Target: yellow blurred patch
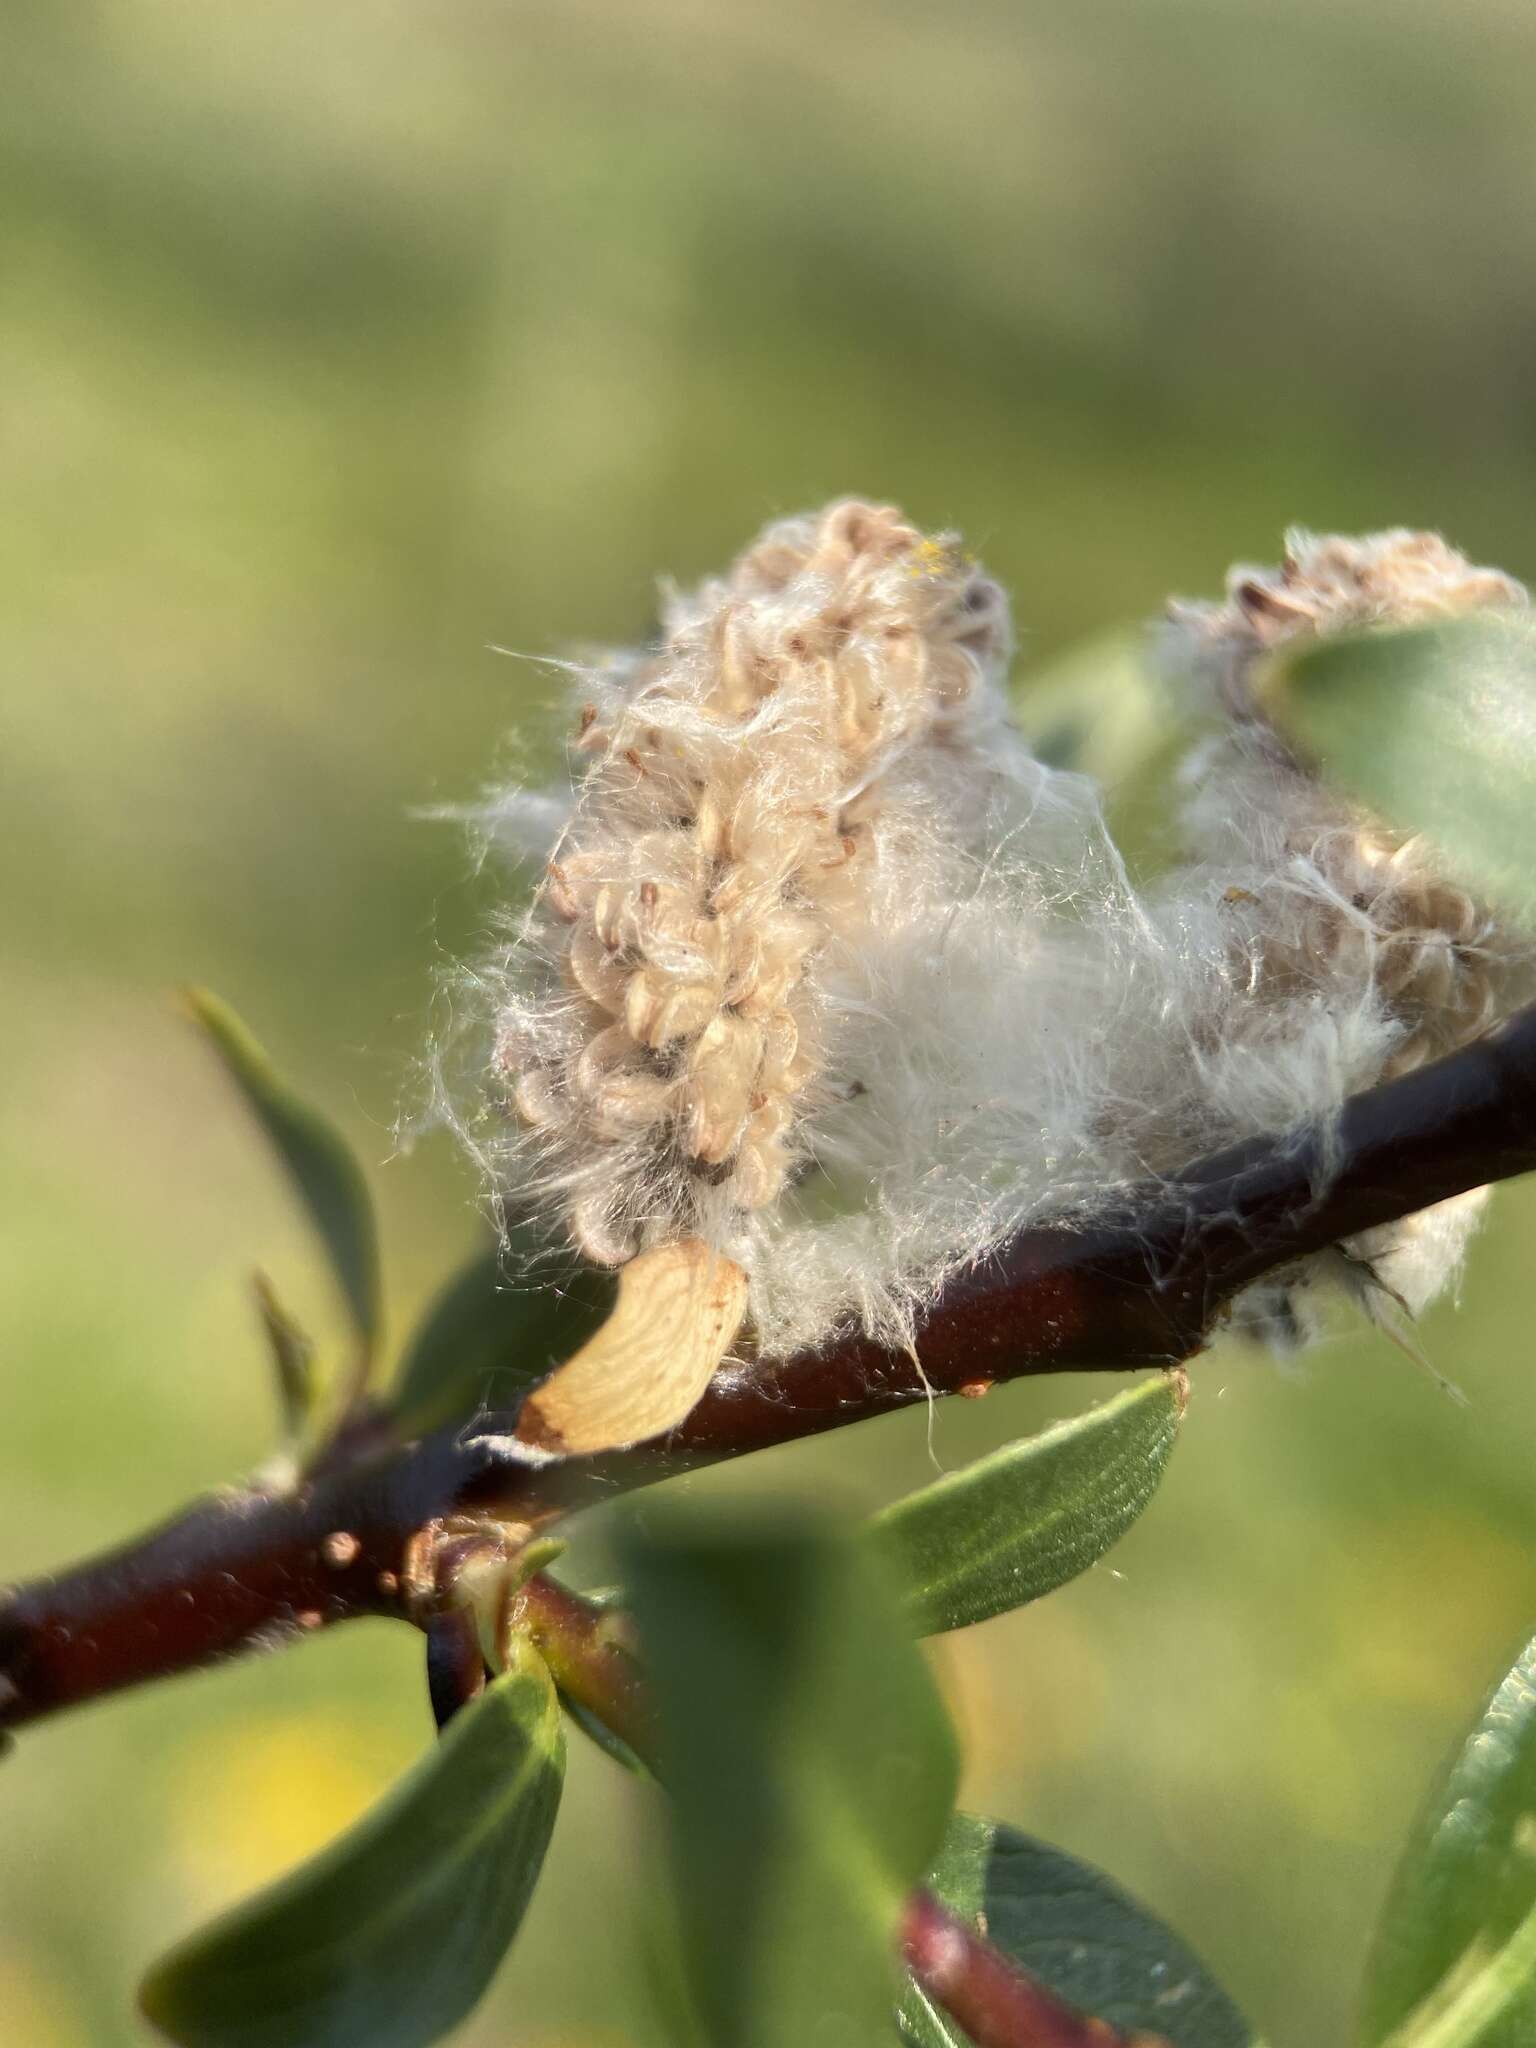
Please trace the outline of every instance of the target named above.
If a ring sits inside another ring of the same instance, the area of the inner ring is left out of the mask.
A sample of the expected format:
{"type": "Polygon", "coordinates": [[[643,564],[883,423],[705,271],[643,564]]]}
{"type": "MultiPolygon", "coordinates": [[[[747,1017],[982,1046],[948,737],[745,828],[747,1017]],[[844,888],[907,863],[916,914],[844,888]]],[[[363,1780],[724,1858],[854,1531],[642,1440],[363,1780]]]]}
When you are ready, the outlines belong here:
{"type": "Polygon", "coordinates": [[[991,1628],[962,1630],[933,1639],[928,1646],[938,1681],[957,1728],[968,1772],[980,1778],[1006,1772],[1013,1780],[1078,1762],[1092,1753],[1104,1733],[1111,1680],[1101,1649],[1079,1620],[1062,1607],[1041,1605],[1023,1619],[991,1628]]]}
{"type": "Polygon", "coordinates": [[[201,1911],[213,1910],[259,1887],[323,1847],[381,1797],[410,1761],[387,1732],[336,1711],[249,1722],[223,1728],[190,1754],[171,1789],[171,1834],[185,1886],[201,1911]]]}
{"type": "Polygon", "coordinates": [[[1356,1533],[1336,1560],[1321,1609],[1333,1631],[1340,1689],[1357,1697],[1438,1712],[1471,1705],[1536,1601],[1536,1570],[1527,1547],[1474,1516],[1428,1510],[1416,1502],[1401,1518],[1356,1533]]]}
{"type": "Polygon", "coordinates": [[[17,1951],[0,1949],[0,2004],[6,2048],[78,2048],[85,2034],[78,2010],[66,2002],[29,1959],[17,1951]]]}
{"type": "Polygon", "coordinates": [[[1360,1725],[1328,1699],[1292,1688],[1286,1691],[1282,1738],[1257,1744],[1253,1775],[1271,1794],[1279,1808],[1311,1838],[1348,1847],[1368,1848],[1380,1839],[1380,1817],[1376,1786],[1369,1780],[1357,1749],[1360,1725]]]}

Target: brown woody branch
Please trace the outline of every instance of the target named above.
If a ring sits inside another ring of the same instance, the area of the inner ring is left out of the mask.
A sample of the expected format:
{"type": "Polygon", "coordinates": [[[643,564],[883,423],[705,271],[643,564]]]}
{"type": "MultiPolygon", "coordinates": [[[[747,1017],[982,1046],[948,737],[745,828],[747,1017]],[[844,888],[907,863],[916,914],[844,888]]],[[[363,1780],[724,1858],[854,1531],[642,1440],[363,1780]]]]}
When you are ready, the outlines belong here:
{"type": "Polygon", "coordinates": [[[364,1429],[353,1450],[294,1488],[246,1487],[215,1495],[116,1552],[12,1592],[0,1605],[0,1726],[18,1726],[53,1711],[359,1614],[393,1614],[425,1625],[436,1609],[433,1537],[455,1519],[498,1520],[513,1538],[599,1500],[685,1470],[865,1419],[926,1397],[1027,1375],[1062,1370],[1125,1370],[1180,1362],[1202,1349],[1231,1297],[1253,1281],[1323,1247],[1473,1187],[1536,1168],[1536,1008],[1453,1056],[1348,1101],[1333,1128],[1251,1140],[1202,1159],[1172,1179],[1139,1187],[1096,1215],[1029,1230],[950,1285],[922,1322],[915,1359],[853,1336],[785,1361],[721,1375],[685,1424],[660,1442],[590,1458],[529,1465],[506,1443],[516,1416],[500,1415],[382,1452],[364,1429]]]}

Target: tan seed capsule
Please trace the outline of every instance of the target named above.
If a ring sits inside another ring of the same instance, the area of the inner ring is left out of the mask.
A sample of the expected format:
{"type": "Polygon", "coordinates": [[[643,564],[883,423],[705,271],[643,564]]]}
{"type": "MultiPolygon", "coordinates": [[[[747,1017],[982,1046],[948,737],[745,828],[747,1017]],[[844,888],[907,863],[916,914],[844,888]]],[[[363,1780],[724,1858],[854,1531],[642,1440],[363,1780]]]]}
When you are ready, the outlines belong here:
{"type": "Polygon", "coordinates": [[[594,923],[585,921],[574,930],[566,957],[570,978],[576,987],[604,1010],[614,1014],[623,1009],[628,998],[629,975],[608,947],[594,923]]]}

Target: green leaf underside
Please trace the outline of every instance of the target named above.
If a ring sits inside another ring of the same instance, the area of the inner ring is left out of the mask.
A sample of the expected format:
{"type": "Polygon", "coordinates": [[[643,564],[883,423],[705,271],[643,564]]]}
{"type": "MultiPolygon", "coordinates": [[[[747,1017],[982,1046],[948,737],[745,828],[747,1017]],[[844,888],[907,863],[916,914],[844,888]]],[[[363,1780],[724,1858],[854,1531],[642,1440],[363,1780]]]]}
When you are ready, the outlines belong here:
{"type": "MultiPolygon", "coordinates": [[[[1149,2033],[1182,2048],[1256,2048],[1256,2036],[1237,2009],[1182,1940],[1099,1871],[1006,1825],[967,1814],[956,1814],[929,1883],[949,1908],[973,1921],[983,1915],[986,1939],[1070,2004],[1127,2034],[1149,2033]]],[[[921,2048],[969,2048],[968,2038],[913,1986],[900,2009],[900,2033],[921,2048]]]]}
{"type": "Polygon", "coordinates": [[[521,1923],[551,1833],[563,1778],[565,1738],[549,1674],[531,1651],[517,1645],[510,1668],[453,1719],[439,1743],[362,1822],[298,1870],[188,1940],[156,1966],[141,1989],[145,2015],[182,2048],[414,2048],[437,2041],[466,2015],[483,1991],[521,1923]]]}
{"type": "Polygon", "coordinates": [[[626,1544],[627,1573],[661,1717],[661,1774],[671,1796],[674,1877],[686,1977],[713,2048],[858,2048],[888,2041],[897,1990],[895,1923],[900,1903],[936,1852],[952,1803],[957,1768],[952,1733],[930,1676],[872,1557],[802,1514],[792,1527],[758,1521],[660,1521],[648,1541],[633,1532],[626,1544]]]}
{"type": "Polygon", "coordinates": [[[1425,833],[1440,848],[1454,879],[1529,918],[1536,910],[1536,624],[1519,614],[1459,620],[1426,628],[1328,639],[1276,659],[1264,679],[1265,698],[1280,728],[1320,761],[1326,773],[1404,831],[1425,833]]]}
{"type": "Polygon", "coordinates": [[[1394,1880],[1369,1962],[1362,2006],[1361,2043],[1405,2048],[1529,2048],[1536,2040],[1536,1647],[1530,1642],[1487,1702],[1412,1833],[1394,1880]]]}
{"type": "Polygon", "coordinates": [[[1123,1535],[1150,1502],[1176,1440],[1183,1406],[1182,1385],[1170,1375],[1161,1374],[1080,1415],[998,1451],[881,1511],[869,1524],[869,1535],[905,1593],[911,1624],[924,1635],[978,1623],[1036,1599],[1090,1568],[1123,1535]]]}
{"type": "Polygon", "coordinates": [[[527,1233],[514,1232],[505,1249],[491,1248],[472,1259],[447,1282],[430,1306],[406,1347],[390,1401],[398,1427],[403,1435],[414,1435],[483,1410],[513,1408],[528,1389],[583,1344],[609,1315],[616,1291],[613,1275],[570,1261],[551,1261],[527,1233]]]}
{"type": "Polygon", "coordinates": [[[231,1008],[205,989],[187,991],[188,1004],[267,1137],[323,1244],[364,1352],[370,1356],[376,1347],[381,1317],[380,1257],[374,1209],[364,1176],[351,1147],[331,1123],[281,1081],[264,1051],[231,1008]]]}

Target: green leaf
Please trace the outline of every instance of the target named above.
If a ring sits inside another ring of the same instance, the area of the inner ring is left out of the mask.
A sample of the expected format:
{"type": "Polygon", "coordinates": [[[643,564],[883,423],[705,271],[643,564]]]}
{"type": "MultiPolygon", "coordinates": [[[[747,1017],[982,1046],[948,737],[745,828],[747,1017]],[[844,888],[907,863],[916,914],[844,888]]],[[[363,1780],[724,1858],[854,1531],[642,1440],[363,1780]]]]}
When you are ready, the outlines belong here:
{"type": "Polygon", "coordinates": [[[253,1288],[259,1317],[273,1363],[284,1435],[290,1445],[301,1443],[316,1405],[313,1343],[281,1303],[266,1275],[258,1271],[253,1277],[253,1288]]]}
{"type": "Polygon", "coordinates": [[[1166,863],[1172,851],[1168,799],[1169,783],[1190,742],[1190,723],[1174,693],[1164,687],[1147,656],[1145,631],[1140,626],[1097,634],[1022,672],[1013,693],[1017,717],[1037,756],[1050,765],[1089,775],[1103,792],[1106,818],[1116,847],[1137,867],[1166,863]]]}
{"type": "MultiPolygon", "coordinates": [[[[966,1814],[955,1815],[929,1884],[954,1912],[974,1920],[981,1916],[987,1940],[1066,2002],[1128,2034],[1147,2033],[1183,2048],[1253,2048],[1257,2037],[1232,2002],[1182,1940],[1099,1871],[1004,1824],[966,1814]]],[[[912,1985],[899,2011],[901,2035],[924,2048],[968,2048],[967,2037],[912,1985]]]]}
{"type": "Polygon", "coordinates": [[[1404,2048],[1528,2048],[1536,2036],[1536,1644],[1533,1640],[1490,1696],[1409,1839],[1384,1911],[1367,1972],[1359,2040],[1373,2048],[1385,2042],[1404,2048]]]}
{"type": "Polygon", "coordinates": [[[229,1006],[204,989],[188,990],[187,1004],[247,1102],[314,1225],[350,1311],[363,1356],[371,1357],[376,1347],[381,1317],[380,1261],[375,1217],[364,1175],[350,1147],[330,1122],[288,1088],[276,1073],[264,1051],[229,1006]]]}
{"type": "Polygon", "coordinates": [[[173,2041],[187,2048],[414,2048],[438,2040],[470,2012],[518,1929],[540,1869],[557,1808],[564,1767],[563,1731],[553,1686],[532,1650],[517,1645],[510,1669],[454,1718],[436,1748],[358,1826],[284,1880],[194,1936],[155,1967],[141,1991],[143,2012],[173,2041]]]}
{"type": "Polygon", "coordinates": [[[660,1520],[651,1512],[649,1538],[632,1531],[625,1542],[627,1574],[660,1716],[660,1775],[672,1795],[673,1860],[687,1978],[713,2048],[803,2048],[811,2041],[857,2045],[887,2041],[898,1984],[894,1929],[900,1902],[936,1853],[952,1803],[956,1768],[953,1738],[936,1690],[872,1557],[814,1517],[800,1513],[793,1524],[660,1520]]]}
{"type": "Polygon", "coordinates": [[[1328,776],[1403,830],[1424,833],[1441,848],[1451,875],[1520,913],[1536,912],[1536,623],[1521,615],[1488,615],[1418,629],[1327,639],[1276,658],[1262,683],[1267,706],[1279,727],[1319,761],[1328,776]]]}
{"type": "Polygon", "coordinates": [[[1014,695],[1018,719],[1038,757],[1051,766],[1087,773],[1103,785],[1113,785],[1136,773],[1148,759],[1159,752],[1175,718],[1166,693],[1158,683],[1144,652],[1145,633],[1139,628],[1116,628],[1073,644],[1041,664],[1025,669],[1018,677],[1014,695]]]}
{"type": "Polygon", "coordinates": [[[525,1233],[514,1233],[505,1252],[490,1248],[467,1263],[438,1293],[407,1345],[390,1401],[398,1431],[409,1437],[482,1409],[513,1408],[530,1386],[579,1348],[609,1315],[616,1291],[613,1275],[568,1259],[555,1262],[525,1233]]]}
{"type": "Polygon", "coordinates": [[[1154,1494],[1176,1438],[1184,1404],[1183,1378],[1163,1373],[1032,1438],[1016,1442],[886,1508],[869,1522],[869,1535],[904,1590],[913,1627],[928,1634],[977,1623],[1038,1598],[1092,1566],[1128,1530],[1154,1494]]]}

